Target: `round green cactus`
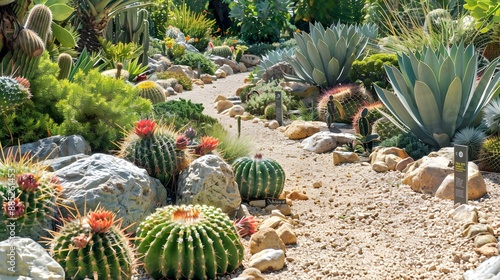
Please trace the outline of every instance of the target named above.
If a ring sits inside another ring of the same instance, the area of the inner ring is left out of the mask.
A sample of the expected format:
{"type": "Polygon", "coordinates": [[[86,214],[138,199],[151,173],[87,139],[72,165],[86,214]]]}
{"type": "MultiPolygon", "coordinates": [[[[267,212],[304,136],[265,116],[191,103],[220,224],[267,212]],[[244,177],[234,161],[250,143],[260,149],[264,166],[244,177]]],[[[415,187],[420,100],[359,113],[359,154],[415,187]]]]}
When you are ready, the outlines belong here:
{"type": "Polygon", "coordinates": [[[226,45],[222,45],[224,46],[216,46],[212,48],[209,52],[211,54],[222,57],[226,58],[231,57],[233,53],[230,47],[226,45]]]}
{"type": "Polygon", "coordinates": [[[330,95],[333,95],[334,99],[339,101],[345,113],[343,118],[338,110],[335,110],[334,117],[335,122],[351,123],[354,116],[359,110],[362,107],[374,102],[373,97],[369,94],[368,94],[363,86],[355,84],[345,84],[336,86],[324,92],[322,96],[319,98],[318,107],[317,106],[319,120],[326,121],[327,105],[330,95]]]}
{"type": "Polygon", "coordinates": [[[154,104],[167,101],[166,100],[164,90],[162,86],[153,81],[143,81],[139,83],[135,86],[139,89],[139,96],[150,100],[152,104],[154,104]]]}
{"type": "Polygon", "coordinates": [[[5,240],[12,236],[28,237],[34,240],[38,240],[42,237],[46,237],[48,234],[47,230],[52,230],[52,222],[57,210],[55,206],[59,199],[59,188],[57,178],[52,176],[44,175],[41,169],[27,162],[24,158],[17,162],[9,157],[0,164],[0,202],[2,206],[2,212],[0,216],[0,240],[5,240]]]}
{"type": "Polygon", "coordinates": [[[377,134],[379,135],[379,139],[382,141],[388,139],[389,139],[402,133],[403,133],[403,131],[385,117],[381,117],[373,122],[372,129],[372,133],[377,134]]]}
{"type": "Polygon", "coordinates": [[[257,154],[253,158],[249,157],[245,157],[236,159],[232,166],[235,176],[235,180],[238,184],[239,189],[242,199],[247,201],[255,199],[270,198],[278,198],[283,191],[286,177],[283,169],[277,161],[269,158],[263,158],[261,154],[257,154]]]}
{"type": "Polygon", "coordinates": [[[7,76],[0,76],[0,112],[4,112],[12,109],[21,104],[31,96],[28,88],[25,87],[21,84],[15,79],[7,76]]]}
{"type": "Polygon", "coordinates": [[[189,163],[188,153],[176,147],[176,141],[179,136],[172,128],[163,126],[157,126],[153,120],[146,119],[137,122],[135,129],[123,142],[121,147],[120,156],[130,161],[136,165],[147,170],[148,174],[160,180],[166,186],[173,176],[174,176],[189,163]]]}
{"type": "Polygon", "coordinates": [[[53,239],[49,242],[50,246],[50,255],[64,268],[67,279],[83,279],[87,278],[96,279],[108,279],[112,280],[131,279],[136,265],[133,248],[132,250],[129,240],[120,227],[120,220],[115,221],[115,217],[112,212],[98,209],[82,217],[78,213],[72,220],[64,221],[63,225],[58,232],[53,232],[53,239]]]}
{"type": "Polygon", "coordinates": [[[216,275],[231,272],[241,265],[244,254],[244,248],[235,227],[226,214],[216,207],[203,205],[182,205],[178,206],[170,205],[159,209],[139,225],[136,235],[136,246],[138,254],[142,257],[145,271],[153,278],[158,279],[165,277],[169,279],[214,279],[216,275]]]}
{"type": "Polygon", "coordinates": [[[479,169],[483,171],[500,172],[500,136],[494,136],[486,139],[483,145],[479,158],[479,169]]]}

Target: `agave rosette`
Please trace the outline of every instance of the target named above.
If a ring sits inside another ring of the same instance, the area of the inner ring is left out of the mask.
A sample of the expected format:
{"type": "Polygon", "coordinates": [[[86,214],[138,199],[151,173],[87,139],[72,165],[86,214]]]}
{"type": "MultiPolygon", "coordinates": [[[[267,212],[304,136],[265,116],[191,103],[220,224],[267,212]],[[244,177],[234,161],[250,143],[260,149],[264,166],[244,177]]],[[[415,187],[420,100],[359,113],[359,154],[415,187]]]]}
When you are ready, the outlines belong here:
{"type": "Polygon", "coordinates": [[[443,45],[437,48],[425,47],[422,52],[403,54],[398,55],[400,70],[393,66],[384,66],[394,92],[389,91],[374,85],[380,99],[398,121],[404,125],[422,141],[435,147],[444,147],[450,145],[450,140],[457,130],[471,125],[475,120],[483,108],[500,90],[500,75],[495,74],[495,66],[499,62],[498,58],[490,63],[482,72],[482,76],[478,78],[478,58],[473,45],[466,46],[461,44],[450,47],[443,45]]]}

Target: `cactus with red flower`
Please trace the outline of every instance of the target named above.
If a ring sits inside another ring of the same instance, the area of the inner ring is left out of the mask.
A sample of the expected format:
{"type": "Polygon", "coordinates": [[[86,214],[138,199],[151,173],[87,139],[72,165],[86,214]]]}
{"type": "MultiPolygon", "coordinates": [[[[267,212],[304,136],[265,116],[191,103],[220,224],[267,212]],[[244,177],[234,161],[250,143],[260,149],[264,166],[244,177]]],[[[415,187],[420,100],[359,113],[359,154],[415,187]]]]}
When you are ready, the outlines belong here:
{"type": "Polygon", "coordinates": [[[83,216],[78,213],[71,219],[67,220],[62,220],[63,224],[57,232],[52,232],[53,238],[49,241],[50,253],[55,260],[65,269],[66,275],[72,279],[83,279],[87,278],[96,279],[130,279],[135,269],[136,263],[133,250],[129,239],[121,227],[121,220],[116,220],[115,215],[111,212],[100,208],[83,216]]]}
{"type": "Polygon", "coordinates": [[[209,136],[204,136],[200,138],[200,144],[197,145],[194,152],[197,155],[202,156],[208,154],[209,154],[213,151],[218,147],[219,141],[217,138],[209,136]]]}

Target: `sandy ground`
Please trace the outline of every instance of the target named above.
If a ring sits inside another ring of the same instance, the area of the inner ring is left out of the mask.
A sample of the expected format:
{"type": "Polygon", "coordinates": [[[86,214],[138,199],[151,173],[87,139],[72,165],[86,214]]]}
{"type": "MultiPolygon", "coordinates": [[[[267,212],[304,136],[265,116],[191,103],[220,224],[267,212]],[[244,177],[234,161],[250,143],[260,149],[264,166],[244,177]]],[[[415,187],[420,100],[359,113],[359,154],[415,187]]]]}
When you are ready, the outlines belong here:
{"type": "MultiPolygon", "coordinates": [[[[281,132],[264,127],[261,123],[247,121],[242,123],[242,136],[252,138],[255,145],[254,151],[277,160],[283,167],[287,175],[285,190],[303,190],[310,198],[305,201],[295,201],[292,207],[292,215],[298,240],[297,245],[287,246],[286,266],[283,270],[265,273],[266,279],[445,279],[461,279],[464,272],[477,266],[486,259],[475,253],[473,243],[462,236],[462,225],[455,223],[447,214],[453,207],[453,202],[442,200],[412,191],[409,186],[401,184],[402,173],[398,172],[376,173],[366,162],[333,166],[332,153],[317,154],[303,150],[300,146],[300,141],[287,139],[281,132]],[[321,182],[321,187],[313,187],[314,182],[321,182]]],[[[194,89],[169,98],[185,98],[204,105],[206,114],[216,117],[230,132],[236,134],[236,120],[217,113],[212,105],[216,95],[233,96],[237,88],[242,85],[247,74],[243,73],[227,77],[201,87],[195,85],[194,89]]],[[[478,201],[470,201],[486,214],[485,221],[497,232],[500,225],[500,174],[484,174],[488,189],[488,195],[478,201]]],[[[255,215],[261,215],[261,211],[250,207],[255,215]]]]}

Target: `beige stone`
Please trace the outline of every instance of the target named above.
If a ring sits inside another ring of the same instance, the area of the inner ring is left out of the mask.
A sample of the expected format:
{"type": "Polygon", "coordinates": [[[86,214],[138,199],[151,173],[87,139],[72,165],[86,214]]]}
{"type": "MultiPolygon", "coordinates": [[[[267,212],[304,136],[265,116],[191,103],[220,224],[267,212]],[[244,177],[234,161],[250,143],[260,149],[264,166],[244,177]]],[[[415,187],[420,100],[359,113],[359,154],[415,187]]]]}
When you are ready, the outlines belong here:
{"type": "Polygon", "coordinates": [[[292,214],[291,207],[287,204],[281,204],[276,207],[282,214],[286,216],[290,216],[292,214]]]}
{"type": "Polygon", "coordinates": [[[229,109],[228,114],[231,118],[232,117],[243,115],[245,111],[244,107],[240,105],[234,105],[229,109]]]}
{"type": "Polygon", "coordinates": [[[465,230],[463,231],[462,235],[467,238],[474,237],[480,234],[494,234],[494,232],[491,226],[490,225],[482,224],[472,224],[465,230]]]}
{"type": "Polygon", "coordinates": [[[493,256],[497,256],[499,255],[498,244],[496,241],[495,243],[491,243],[483,245],[482,247],[478,248],[475,249],[475,252],[488,258],[493,256]]]}
{"type": "Polygon", "coordinates": [[[414,162],[409,165],[402,181],[403,183],[409,185],[413,191],[434,195],[446,176],[454,172],[449,159],[444,157],[430,157],[426,156],[414,162]]]}
{"type": "Polygon", "coordinates": [[[218,100],[215,106],[218,113],[220,113],[232,107],[233,107],[233,103],[231,101],[227,100],[220,100],[219,102],[218,100]]]}
{"type": "Polygon", "coordinates": [[[477,223],[478,221],[478,213],[477,208],[471,205],[466,204],[462,204],[460,205],[454,209],[449,211],[448,216],[449,216],[455,221],[459,222],[463,224],[470,223],[477,223]]]}
{"type": "Polygon", "coordinates": [[[260,230],[268,228],[276,229],[281,225],[285,222],[284,221],[282,218],[275,216],[269,218],[264,220],[259,227],[259,231],[260,230]]]}
{"type": "Polygon", "coordinates": [[[293,140],[297,140],[306,138],[320,131],[320,127],[319,124],[315,123],[308,122],[301,120],[296,120],[291,123],[286,129],[284,133],[286,137],[293,140]]]}
{"type": "Polygon", "coordinates": [[[332,155],[333,159],[333,164],[336,165],[344,163],[350,163],[359,162],[360,160],[359,156],[355,153],[353,152],[337,151],[333,151],[332,155]]]}
{"type": "Polygon", "coordinates": [[[248,88],[254,87],[254,84],[250,83],[245,83],[247,84],[244,84],[236,89],[235,96],[239,96],[241,98],[245,97],[240,94],[248,88]]]}
{"type": "Polygon", "coordinates": [[[267,271],[275,271],[280,270],[284,267],[285,263],[285,254],[283,250],[270,249],[266,249],[257,253],[250,258],[248,266],[251,267],[256,268],[262,272],[267,271]]]}
{"type": "Polygon", "coordinates": [[[217,103],[216,102],[224,100],[228,100],[227,97],[226,97],[223,95],[217,95],[213,102],[213,103],[217,103]]]}
{"type": "Polygon", "coordinates": [[[251,236],[249,243],[250,254],[255,254],[263,250],[268,249],[281,249],[284,253],[286,250],[285,244],[281,240],[275,229],[270,228],[266,228],[261,230],[260,230],[251,236]]]}
{"type": "MultiPolygon", "coordinates": [[[[480,172],[476,164],[472,162],[468,162],[468,180],[467,184],[468,190],[468,200],[476,200],[482,197],[487,193],[486,184],[483,177],[480,172]]],[[[454,188],[455,182],[454,173],[451,173],[443,180],[436,192],[435,196],[444,199],[454,199],[454,188]]]]}
{"type": "Polygon", "coordinates": [[[261,271],[255,268],[250,267],[250,268],[245,269],[240,275],[239,277],[251,277],[256,280],[265,280],[264,276],[262,275],[261,271]]]}
{"type": "Polygon", "coordinates": [[[380,173],[389,171],[390,169],[388,165],[385,162],[381,161],[377,161],[373,163],[372,164],[372,169],[375,171],[380,173]]]}
{"type": "Polygon", "coordinates": [[[250,200],[249,205],[255,207],[262,208],[266,207],[266,201],[264,200],[253,200],[255,201],[251,201],[250,200]]]}
{"type": "Polygon", "coordinates": [[[477,248],[479,248],[489,243],[497,243],[497,241],[496,237],[490,234],[485,234],[483,235],[479,235],[474,238],[474,246],[477,248]]]}
{"type": "Polygon", "coordinates": [[[294,190],[288,194],[287,197],[288,199],[293,200],[308,200],[309,198],[306,194],[296,190],[294,190]]]}
{"type": "Polygon", "coordinates": [[[276,229],[276,231],[283,242],[286,245],[296,244],[297,242],[297,237],[293,230],[291,225],[287,223],[284,223],[276,229]]]}

